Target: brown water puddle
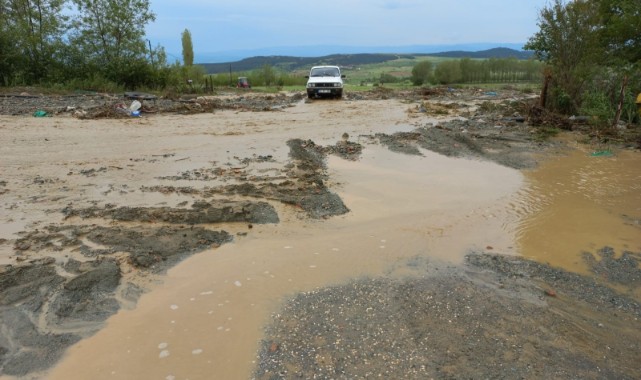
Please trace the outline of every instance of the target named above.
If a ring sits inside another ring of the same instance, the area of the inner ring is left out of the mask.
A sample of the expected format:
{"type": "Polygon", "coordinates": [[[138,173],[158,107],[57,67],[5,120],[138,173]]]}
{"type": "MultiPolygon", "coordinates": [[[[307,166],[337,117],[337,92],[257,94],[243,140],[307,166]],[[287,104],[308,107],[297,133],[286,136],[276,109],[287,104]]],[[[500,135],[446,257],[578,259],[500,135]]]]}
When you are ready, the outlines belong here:
{"type": "Polygon", "coordinates": [[[523,217],[517,228],[518,249],[523,256],[580,273],[587,273],[588,269],[582,258],[582,252],[594,253],[605,246],[613,247],[619,255],[626,250],[637,252],[641,251],[641,171],[641,156],[638,152],[617,151],[611,156],[594,157],[586,147],[578,147],[566,156],[552,158],[535,170],[525,172],[526,186],[520,193],[514,209],[523,217]]]}
{"type": "Polygon", "coordinates": [[[506,212],[510,200],[523,183],[521,173],[489,163],[448,158],[427,152],[425,157],[408,156],[392,153],[381,147],[371,146],[359,162],[329,159],[330,177],[336,183],[330,184],[340,195],[351,210],[349,214],[324,221],[303,221],[283,207],[279,209],[282,221],[279,225],[254,227],[250,235],[218,249],[194,256],[171,270],[163,284],[141,298],[135,310],[123,310],[108,321],[108,325],[97,334],[71,348],[62,363],[49,374],[50,379],[86,378],[99,379],[127,378],[188,379],[243,379],[250,378],[263,328],[285,298],[296,293],[343,282],[361,276],[406,275],[408,268],[398,263],[416,257],[459,262],[468,249],[483,249],[490,245],[499,252],[513,252],[514,241],[510,227],[516,222],[514,213],[506,212]]]}

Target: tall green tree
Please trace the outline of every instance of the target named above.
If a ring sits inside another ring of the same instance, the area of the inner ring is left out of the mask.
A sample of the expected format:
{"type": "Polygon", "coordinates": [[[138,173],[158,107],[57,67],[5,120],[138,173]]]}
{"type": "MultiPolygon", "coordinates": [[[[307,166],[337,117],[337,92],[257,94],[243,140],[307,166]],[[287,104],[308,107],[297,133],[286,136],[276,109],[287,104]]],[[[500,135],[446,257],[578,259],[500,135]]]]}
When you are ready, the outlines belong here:
{"type": "MultiPolygon", "coordinates": [[[[604,125],[613,125],[619,120],[618,115],[633,115],[635,94],[641,90],[641,0],[576,0],[568,2],[557,0],[542,10],[539,19],[539,31],[531,37],[524,48],[534,50],[538,57],[547,63],[552,76],[550,100],[548,104],[557,110],[568,113],[577,111],[595,117],[604,125]]],[[[633,116],[628,116],[627,120],[632,122],[633,116]]]]}
{"type": "Polygon", "coordinates": [[[444,84],[449,84],[456,83],[461,81],[463,77],[459,60],[447,60],[439,63],[436,67],[434,71],[434,79],[437,83],[444,84]]]}
{"type": "Polygon", "coordinates": [[[150,0],[72,0],[78,10],[78,16],[72,24],[75,32],[71,38],[72,46],[76,47],[86,59],[91,71],[101,72],[106,77],[116,82],[129,85],[148,68],[148,60],[145,37],[145,26],[155,20],[155,15],[150,9],[150,0]]]}
{"type": "Polygon", "coordinates": [[[1,0],[0,5],[0,46],[2,50],[0,65],[3,69],[4,82],[8,82],[11,75],[27,83],[37,82],[45,79],[53,73],[56,66],[56,54],[61,48],[64,34],[67,29],[67,17],[61,13],[66,0],[1,0]]]}
{"type": "Polygon", "coordinates": [[[530,38],[524,48],[535,52],[538,58],[550,65],[556,94],[553,98],[557,100],[553,103],[554,107],[563,112],[572,113],[580,108],[583,94],[587,91],[586,87],[595,73],[603,51],[599,43],[599,33],[601,26],[597,2],[593,0],[576,0],[567,4],[560,0],[556,0],[552,4],[541,11],[538,25],[540,29],[535,35],[530,38]]]}
{"type": "Polygon", "coordinates": [[[599,15],[601,18],[601,28],[599,29],[600,43],[604,48],[605,53],[602,57],[611,61],[617,61],[629,64],[633,64],[637,65],[641,64],[641,1],[637,0],[600,0],[598,8],[599,15]]]}
{"type": "Polygon", "coordinates": [[[194,61],[194,55],[192,39],[190,31],[186,28],[181,35],[182,47],[183,64],[186,66],[192,66],[194,61]]]}
{"type": "Polygon", "coordinates": [[[635,98],[641,91],[641,0],[598,0],[601,25],[599,30],[600,44],[604,52],[600,56],[601,60],[600,65],[609,69],[603,71],[610,74],[605,76],[605,80],[595,81],[602,93],[611,100],[612,106],[616,108],[612,124],[618,123],[620,115],[624,120],[631,121],[639,114],[635,112],[635,98]]]}
{"type": "Polygon", "coordinates": [[[432,75],[433,65],[431,61],[427,60],[423,60],[414,65],[412,71],[411,80],[413,84],[418,86],[429,83],[431,79],[432,75]]]}
{"type": "Polygon", "coordinates": [[[265,86],[270,86],[275,83],[276,79],[276,73],[274,69],[271,65],[267,64],[266,64],[264,65],[263,65],[260,71],[260,76],[262,79],[265,86]]]}

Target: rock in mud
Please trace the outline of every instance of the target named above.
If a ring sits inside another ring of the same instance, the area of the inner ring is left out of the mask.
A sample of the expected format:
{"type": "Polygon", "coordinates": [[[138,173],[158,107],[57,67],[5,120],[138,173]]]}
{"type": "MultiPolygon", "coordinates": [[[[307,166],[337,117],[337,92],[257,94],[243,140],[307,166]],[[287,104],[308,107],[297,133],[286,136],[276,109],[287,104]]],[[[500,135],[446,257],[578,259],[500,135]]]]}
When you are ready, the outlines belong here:
{"type": "Polygon", "coordinates": [[[414,132],[400,132],[392,135],[380,134],[376,134],[374,137],[378,139],[381,144],[385,146],[390,150],[394,152],[413,155],[422,155],[417,146],[419,139],[421,139],[421,134],[414,132]]]}
{"type": "Polygon", "coordinates": [[[110,247],[112,251],[128,252],[134,266],[155,271],[162,271],[186,256],[203,250],[219,246],[230,241],[234,238],[225,231],[213,231],[200,228],[186,228],[164,227],[154,229],[144,228],[124,228],[116,227],[110,228],[96,227],[87,234],[87,238],[95,243],[110,247]]]}
{"type": "MultiPolygon", "coordinates": [[[[224,186],[207,190],[206,195],[213,196],[214,194],[237,195],[274,200],[300,208],[311,218],[319,219],[347,213],[349,210],[338,195],[330,191],[324,183],[327,178],[325,158],[328,153],[336,151],[334,147],[327,148],[317,145],[311,140],[292,139],[287,142],[293,163],[287,166],[287,175],[289,179],[257,184],[249,182],[224,186]]],[[[345,142],[341,142],[336,145],[342,145],[345,149],[350,148],[351,152],[347,159],[351,159],[361,153],[359,149],[345,142]]]]}
{"type": "Polygon", "coordinates": [[[287,141],[290,151],[289,155],[295,162],[298,168],[303,171],[315,172],[320,171],[326,168],[325,158],[322,149],[316,149],[316,145],[312,140],[293,139],[287,141]]]}

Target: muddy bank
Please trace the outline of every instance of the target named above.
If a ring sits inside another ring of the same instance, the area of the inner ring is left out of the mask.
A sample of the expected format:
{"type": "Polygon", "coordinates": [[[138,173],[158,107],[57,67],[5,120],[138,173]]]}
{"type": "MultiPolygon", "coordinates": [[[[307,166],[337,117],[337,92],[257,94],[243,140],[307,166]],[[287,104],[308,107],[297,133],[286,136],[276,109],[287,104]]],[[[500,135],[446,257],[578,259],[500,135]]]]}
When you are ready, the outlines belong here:
{"type": "Polygon", "coordinates": [[[278,215],[272,206],[264,202],[242,202],[220,201],[209,202],[199,201],[193,203],[191,209],[184,209],[164,207],[153,208],[137,207],[118,207],[108,206],[104,208],[89,208],[77,210],[69,207],[62,210],[66,218],[78,216],[84,219],[89,218],[98,218],[129,222],[135,221],[142,222],[162,222],[174,224],[188,224],[186,225],[213,223],[245,222],[250,223],[279,223],[278,215]]]}
{"type": "Polygon", "coordinates": [[[446,266],[418,257],[405,263],[406,269],[412,272],[411,278],[399,279],[392,277],[357,280],[345,285],[321,289],[298,295],[274,316],[261,347],[254,376],[258,379],[297,378],[342,379],[371,377],[417,379],[434,378],[521,378],[632,379],[638,376],[638,355],[641,349],[641,306],[638,301],[624,296],[592,279],[515,257],[482,254],[468,256],[464,267],[446,266]]]}
{"type": "MultiPolygon", "coordinates": [[[[435,124],[429,123],[410,132],[401,132],[390,135],[386,134],[377,134],[371,137],[393,151],[406,154],[421,155],[420,149],[430,150],[447,156],[471,158],[487,160],[515,169],[535,168],[537,161],[544,158],[541,154],[562,149],[562,144],[549,138],[545,130],[527,123],[525,118],[516,113],[509,117],[499,114],[475,114],[467,118],[456,119],[435,124]]],[[[425,110],[426,115],[435,111],[425,110]]],[[[508,113],[512,110],[499,108],[508,113]]],[[[464,112],[460,115],[470,115],[464,112]]]]}
{"type": "Polygon", "coordinates": [[[16,265],[7,265],[0,268],[0,373],[16,376],[20,376],[48,368],[60,358],[67,347],[100,329],[104,321],[119,310],[122,305],[133,305],[144,290],[139,287],[131,275],[133,271],[139,277],[146,273],[161,273],[189,255],[232,241],[232,236],[224,231],[213,231],[197,227],[175,227],[143,228],[103,227],[94,226],[51,226],[42,231],[35,231],[27,234],[16,242],[18,260],[25,255],[39,253],[50,256],[16,265]],[[58,250],[69,249],[81,253],[86,259],[80,261],[70,258],[55,257],[58,250]]]}
{"type": "Polygon", "coordinates": [[[260,185],[249,183],[238,185],[229,185],[219,189],[210,189],[208,193],[236,194],[246,196],[276,200],[302,209],[310,218],[326,218],[331,216],[344,214],[350,212],[338,195],[330,191],[325,184],[328,178],[326,172],[326,154],[336,154],[347,159],[357,159],[362,149],[359,144],[345,142],[332,147],[322,147],[309,140],[294,139],[286,142],[290,149],[289,155],[293,162],[287,165],[286,173],[289,180],[279,182],[275,181],[260,185]]]}
{"type": "MultiPolygon", "coordinates": [[[[202,181],[221,180],[225,182],[237,182],[232,184],[196,190],[190,187],[174,187],[168,186],[147,188],[143,190],[165,193],[197,194],[206,198],[221,196],[239,195],[255,199],[264,199],[276,201],[292,206],[303,211],[306,217],[318,219],[344,214],[350,211],[339,197],[327,187],[326,159],[330,153],[348,160],[357,160],[363,149],[363,145],[345,140],[329,146],[316,145],[312,140],[293,139],[288,141],[290,162],[276,170],[277,175],[251,175],[251,164],[273,162],[269,156],[241,159],[242,167],[226,167],[205,168],[183,173],[170,179],[184,179],[202,181]]],[[[275,220],[268,219],[269,223],[278,222],[277,215],[275,220]]]]}

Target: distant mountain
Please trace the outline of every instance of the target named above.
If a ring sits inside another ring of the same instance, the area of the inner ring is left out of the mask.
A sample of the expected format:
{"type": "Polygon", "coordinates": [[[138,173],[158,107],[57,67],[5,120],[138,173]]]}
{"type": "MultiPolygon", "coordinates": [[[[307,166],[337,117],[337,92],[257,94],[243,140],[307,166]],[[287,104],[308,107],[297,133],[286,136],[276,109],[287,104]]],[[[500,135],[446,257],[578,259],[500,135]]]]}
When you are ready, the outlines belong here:
{"type": "Polygon", "coordinates": [[[477,58],[481,59],[496,58],[506,58],[529,59],[533,57],[533,52],[529,51],[519,51],[508,48],[500,47],[486,50],[473,52],[465,51],[449,51],[429,54],[430,56],[456,58],[477,58]]]}
{"type": "Polygon", "coordinates": [[[202,64],[208,74],[213,74],[227,72],[231,69],[233,72],[251,71],[262,67],[266,64],[287,71],[292,71],[318,65],[328,65],[347,66],[380,63],[400,58],[411,58],[416,57],[411,55],[385,54],[334,54],[320,57],[302,57],[280,56],[262,56],[247,58],[239,61],[233,62],[202,64]]]}
{"type": "Polygon", "coordinates": [[[340,54],[335,54],[318,57],[266,56],[257,56],[232,62],[214,63],[206,63],[200,64],[208,74],[214,74],[232,71],[241,72],[255,70],[268,65],[287,71],[293,71],[301,69],[307,69],[312,66],[321,65],[353,66],[358,65],[381,63],[402,58],[411,59],[421,56],[429,56],[459,58],[505,58],[514,57],[518,59],[528,59],[532,57],[532,52],[521,51],[503,47],[474,52],[466,51],[452,51],[437,53],[403,54],[380,53],[340,54]]]}
{"type": "MultiPolygon", "coordinates": [[[[336,54],[358,54],[365,53],[400,54],[428,54],[449,51],[469,51],[473,52],[491,49],[498,47],[510,48],[518,51],[522,49],[524,43],[469,43],[463,44],[418,45],[368,46],[317,45],[305,46],[291,46],[269,47],[254,49],[242,49],[213,52],[196,52],[195,57],[195,63],[212,63],[233,62],[252,57],[261,56],[282,56],[305,57],[317,57],[336,54]]],[[[180,51],[171,55],[174,56],[181,56],[180,51]]]]}

